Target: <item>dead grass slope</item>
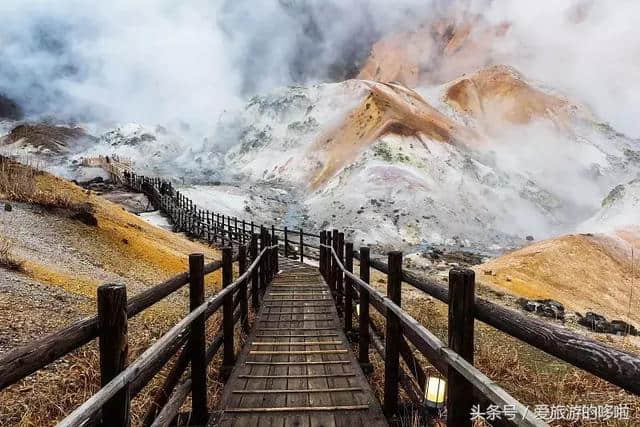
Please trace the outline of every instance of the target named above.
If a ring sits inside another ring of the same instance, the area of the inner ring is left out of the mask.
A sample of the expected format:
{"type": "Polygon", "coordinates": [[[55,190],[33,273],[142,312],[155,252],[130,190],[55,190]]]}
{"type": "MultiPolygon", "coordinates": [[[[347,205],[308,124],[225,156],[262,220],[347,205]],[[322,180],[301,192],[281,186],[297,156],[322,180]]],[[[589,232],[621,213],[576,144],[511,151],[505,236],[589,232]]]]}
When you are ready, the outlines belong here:
{"type": "MultiPolygon", "coordinates": [[[[554,426],[572,426],[601,425],[626,427],[637,426],[640,413],[640,397],[625,392],[616,386],[547,354],[480,321],[475,321],[475,342],[474,365],[482,372],[522,403],[534,411],[535,405],[614,405],[625,404],[630,407],[631,419],[596,422],[559,420],[550,424],[554,426]]],[[[402,288],[402,307],[443,342],[448,343],[448,306],[405,283],[402,288]]],[[[592,338],[603,341],[608,345],[638,354],[640,349],[630,338],[587,333],[592,338]]],[[[370,380],[379,399],[383,398],[384,382],[384,363],[378,355],[371,353],[375,370],[370,380]]],[[[386,293],[386,276],[372,269],[370,282],[382,292],[386,293]]],[[[428,375],[443,377],[416,349],[415,354],[428,375]]],[[[480,285],[476,290],[483,298],[494,299],[495,295],[480,285]]],[[[383,331],[384,319],[371,307],[372,315],[383,331]]],[[[403,403],[409,403],[408,398],[403,395],[403,403]]]]}
{"type": "MultiPolygon", "coordinates": [[[[115,204],[62,179],[4,160],[4,171],[11,167],[11,173],[0,174],[0,199],[9,200],[13,207],[11,212],[0,211],[0,235],[11,244],[11,252],[23,262],[22,272],[18,273],[0,267],[0,352],[4,352],[85,316],[95,314],[96,289],[104,282],[126,283],[129,297],[176,274],[188,270],[188,253],[203,252],[208,262],[219,257],[217,251],[181,236],[153,226],[115,204]],[[80,209],[88,212],[95,220],[95,225],[88,225],[75,217],[80,209]],[[22,179],[19,184],[5,177],[22,179]]],[[[97,347],[95,341],[0,393],[0,425],[46,426],[54,424],[99,388],[97,347]]],[[[188,311],[188,290],[183,289],[130,321],[130,361],[138,355],[188,311]]],[[[160,385],[164,372],[134,400],[134,425],[148,405],[151,392],[160,385]]],[[[212,274],[207,278],[207,294],[211,295],[219,289],[220,274],[212,274]]],[[[209,334],[213,335],[218,325],[215,316],[209,323],[209,334]]]]}
{"type": "Polygon", "coordinates": [[[636,289],[640,283],[636,258],[640,248],[638,238],[640,234],[637,229],[628,229],[612,234],[572,234],[539,242],[497,258],[475,268],[478,277],[481,282],[493,288],[508,292],[516,296],[531,298],[551,298],[563,303],[568,309],[581,312],[595,311],[609,318],[629,320],[636,325],[640,325],[640,313],[635,309],[640,292],[636,289]]]}

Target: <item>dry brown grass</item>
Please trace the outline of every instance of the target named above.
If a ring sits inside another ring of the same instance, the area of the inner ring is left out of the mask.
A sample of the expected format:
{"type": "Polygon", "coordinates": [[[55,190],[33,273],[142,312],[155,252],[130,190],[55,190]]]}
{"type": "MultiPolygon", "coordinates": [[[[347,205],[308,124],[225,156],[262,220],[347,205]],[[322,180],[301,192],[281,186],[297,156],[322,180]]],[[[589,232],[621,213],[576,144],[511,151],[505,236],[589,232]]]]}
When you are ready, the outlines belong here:
{"type": "MultiPolygon", "coordinates": [[[[98,343],[95,339],[89,344],[71,353],[21,381],[0,392],[0,425],[23,426],[52,426],[100,389],[98,343]]],[[[134,360],[184,315],[188,310],[188,292],[181,292],[171,303],[164,305],[163,316],[138,316],[129,322],[129,361],[134,360]]],[[[148,409],[152,404],[153,398],[162,385],[177,356],[174,356],[165,366],[133,400],[131,405],[132,425],[139,425],[148,409]]],[[[224,384],[218,374],[221,361],[221,350],[209,366],[208,374],[209,407],[213,409],[219,402],[224,384]]],[[[207,342],[211,342],[220,329],[221,319],[220,314],[214,314],[207,322],[207,342]]],[[[242,346],[244,338],[237,327],[236,343],[238,352],[242,346]]],[[[189,398],[183,406],[183,411],[188,412],[190,404],[189,398]]],[[[188,368],[184,375],[188,375],[188,368]]]]}
{"type": "Polygon", "coordinates": [[[0,267],[9,270],[18,272],[23,271],[24,265],[24,261],[20,259],[13,253],[11,241],[0,236],[0,267]]]}
{"type": "MultiPolygon", "coordinates": [[[[583,422],[553,422],[552,426],[579,426],[586,425],[633,426],[640,425],[640,397],[628,393],[616,386],[541,351],[477,320],[475,324],[475,366],[522,403],[532,409],[538,404],[559,405],[610,405],[628,404],[631,410],[632,420],[612,420],[598,424],[583,422]]],[[[414,318],[446,343],[447,337],[448,309],[446,305],[404,284],[402,305],[414,318]]],[[[376,356],[371,358],[376,371],[370,377],[373,388],[379,398],[383,398],[384,368],[382,360],[376,356]]],[[[627,340],[615,340],[607,336],[597,337],[612,345],[627,351],[638,353],[638,348],[627,340]]],[[[416,350],[414,352],[428,375],[443,376],[416,350]]],[[[385,292],[386,286],[385,276],[380,273],[372,271],[372,282],[380,291],[385,292]]],[[[377,325],[384,326],[384,319],[372,308],[372,316],[377,325]]],[[[402,404],[410,408],[408,398],[403,395],[402,404]]],[[[403,425],[411,425],[413,415],[408,416],[403,425]]],[[[430,423],[436,423],[440,420],[429,420],[430,423]]]]}
{"type": "MultiPolygon", "coordinates": [[[[21,381],[0,392],[0,426],[45,426],[54,425],[100,389],[98,341],[94,340],[89,344],[71,353],[21,381]]],[[[129,321],[129,362],[134,360],[184,316],[188,311],[189,301],[188,288],[183,288],[173,295],[153,306],[129,321]]],[[[132,401],[131,405],[132,425],[140,425],[157,392],[162,386],[177,357],[176,354],[154,377],[132,401]]],[[[208,398],[210,411],[216,408],[219,403],[224,385],[219,373],[222,357],[222,347],[208,367],[208,398]]],[[[221,310],[207,319],[206,328],[207,342],[211,343],[220,330],[221,324],[221,310]]],[[[236,331],[236,354],[244,345],[245,336],[237,324],[236,331]]],[[[220,285],[207,286],[207,295],[212,295],[219,291],[220,285]]],[[[191,403],[188,397],[180,411],[189,413],[191,403]]],[[[89,307],[87,314],[95,314],[89,307]]],[[[188,368],[182,378],[189,374],[188,368]]]]}
{"type": "MultiPolygon", "coordinates": [[[[74,249],[88,253],[104,271],[121,275],[127,283],[130,298],[145,288],[156,284],[188,269],[187,253],[204,253],[207,261],[218,258],[218,251],[149,224],[112,203],[69,182],[33,168],[0,157],[0,197],[16,201],[60,209],[63,217],[69,217],[79,209],[90,205],[98,226],[88,227],[73,219],[57,222],[62,232],[75,238],[74,249]]],[[[99,389],[99,367],[97,342],[93,341],[6,389],[0,392],[0,426],[46,426],[55,424],[99,389]]],[[[100,269],[94,275],[90,270],[82,273],[69,266],[46,263],[26,245],[20,255],[25,257],[24,274],[38,283],[63,289],[69,296],[68,301],[80,317],[95,314],[96,288],[101,284],[100,269]]],[[[182,289],[140,314],[129,322],[129,361],[137,357],[188,312],[188,289],[182,289]]],[[[72,320],[64,313],[54,313],[44,305],[36,317],[23,318],[9,329],[23,337],[22,344],[35,337],[68,325],[72,320]]],[[[150,404],[155,391],[161,386],[174,361],[170,361],[132,401],[133,426],[139,424],[150,404]]],[[[219,398],[222,385],[216,375],[219,360],[215,359],[210,366],[210,407],[214,406],[219,398]]],[[[9,319],[14,312],[22,310],[22,301],[30,296],[18,294],[7,307],[3,306],[0,311],[9,319]]],[[[219,271],[207,276],[205,284],[207,295],[219,291],[221,280],[219,271]]],[[[209,341],[213,338],[219,326],[218,316],[214,315],[207,323],[209,341]]]]}
{"type": "Polygon", "coordinates": [[[0,195],[3,195],[6,199],[19,202],[32,203],[49,208],[57,208],[75,210],[81,209],[81,205],[71,199],[67,194],[60,192],[43,191],[38,184],[39,178],[46,174],[34,167],[16,162],[0,155],[0,195]]]}

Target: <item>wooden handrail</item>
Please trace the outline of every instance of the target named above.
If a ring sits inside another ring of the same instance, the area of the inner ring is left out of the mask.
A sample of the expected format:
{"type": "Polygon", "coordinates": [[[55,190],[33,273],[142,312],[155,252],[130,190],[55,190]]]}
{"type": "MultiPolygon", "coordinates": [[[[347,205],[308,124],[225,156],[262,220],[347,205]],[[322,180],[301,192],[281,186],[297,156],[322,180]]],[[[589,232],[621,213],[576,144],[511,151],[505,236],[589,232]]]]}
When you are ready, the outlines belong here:
{"type": "Polygon", "coordinates": [[[59,426],[74,426],[79,425],[97,413],[102,407],[107,402],[117,393],[132,382],[142,371],[146,371],[156,360],[165,348],[172,348],[193,322],[209,310],[215,311],[222,305],[226,296],[234,294],[240,286],[252,273],[263,257],[272,247],[266,247],[253,262],[246,272],[239,277],[230,285],[208,299],[202,304],[193,310],[146,350],[134,361],[118,375],[64,419],[60,422],[59,426]]]}
{"type": "MultiPolygon", "coordinates": [[[[83,345],[98,337],[98,316],[92,316],[80,320],[62,329],[35,340],[28,344],[10,351],[0,358],[0,391],[83,345]]],[[[185,272],[141,292],[129,299],[127,306],[128,319],[133,317],[184,286],[189,280],[188,273],[185,272]]],[[[221,268],[221,261],[215,261],[204,266],[206,275],[221,268]]]]}
{"type": "Polygon", "coordinates": [[[513,405],[519,419],[513,421],[518,425],[525,426],[546,426],[548,425],[536,417],[523,405],[474,367],[444,345],[440,340],[395,303],[355,275],[347,270],[340,260],[333,247],[326,245],[320,245],[331,252],[332,261],[353,283],[358,285],[362,291],[368,292],[375,299],[381,300],[381,305],[387,310],[392,312],[402,324],[404,331],[409,330],[407,337],[425,357],[438,357],[446,362],[448,366],[456,370],[497,405],[513,405]]]}
{"type": "MultiPolygon", "coordinates": [[[[475,301],[475,314],[477,319],[530,345],[637,395],[640,394],[640,359],[634,354],[613,348],[586,336],[575,333],[569,330],[501,306],[478,296],[475,301]]],[[[446,304],[449,304],[449,290],[435,281],[421,279],[409,272],[403,270],[403,281],[446,304]]],[[[370,266],[383,273],[388,273],[388,268],[386,264],[377,260],[370,260],[370,266]]],[[[354,257],[360,258],[354,250],[354,257]]]]}
{"type": "MultiPolygon", "coordinates": [[[[530,317],[518,312],[498,305],[482,298],[476,298],[474,305],[475,318],[534,347],[599,377],[634,394],[640,394],[640,358],[633,354],[610,347],[597,341],[542,320],[530,317]]],[[[166,201],[188,232],[208,227],[208,221],[201,221],[202,215],[195,207],[191,201],[178,192],[173,193],[169,196],[164,196],[166,201]]],[[[402,270],[402,281],[447,304],[449,303],[449,289],[434,281],[420,278],[409,271],[402,270]]],[[[251,231],[234,229],[228,217],[222,216],[223,221],[215,221],[221,216],[215,213],[211,218],[215,233],[222,235],[224,239],[240,243],[247,234],[251,235],[254,229],[253,221],[251,231]],[[237,241],[233,236],[241,236],[237,241]]],[[[143,183],[149,183],[155,198],[161,197],[160,186],[166,184],[158,179],[150,179],[133,175],[134,180],[129,182],[141,188],[143,183]]],[[[370,295],[370,302],[381,314],[386,314],[385,296],[368,286],[367,290],[370,295]]],[[[388,266],[384,262],[372,259],[369,264],[377,270],[388,274],[388,266]]],[[[304,246],[321,251],[320,261],[322,266],[322,245],[316,246],[303,240],[304,246]]],[[[300,236],[322,239],[322,233],[317,234],[299,231],[300,236]]],[[[284,230],[271,225],[271,232],[284,232],[284,230]]],[[[327,277],[329,285],[335,284],[332,277],[327,277]]],[[[359,259],[358,250],[353,250],[354,258],[359,259]]],[[[362,286],[361,281],[354,280],[358,285],[362,286]]],[[[405,333],[410,331],[403,325],[405,333]]],[[[208,210],[206,219],[210,220],[208,210]]],[[[333,256],[334,248],[329,253],[333,256]]],[[[297,233],[291,229],[290,234],[297,233]]]]}

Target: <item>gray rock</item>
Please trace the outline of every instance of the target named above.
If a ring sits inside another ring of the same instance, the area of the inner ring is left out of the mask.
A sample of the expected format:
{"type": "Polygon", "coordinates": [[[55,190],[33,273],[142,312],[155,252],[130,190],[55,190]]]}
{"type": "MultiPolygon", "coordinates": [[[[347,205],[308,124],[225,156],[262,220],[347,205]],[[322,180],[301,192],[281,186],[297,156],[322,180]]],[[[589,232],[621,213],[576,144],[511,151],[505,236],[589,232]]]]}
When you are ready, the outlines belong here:
{"type": "Polygon", "coordinates": [[[563,305],[557,301],[550,299],[528,300],[530,299],[520,298],[517,302],[524,310],[535,313],[542,316],[561,320],[565,320],[565,309],[563,305]]]}
{"type": "Polygon", "coordinates": [[[578,323],[581,325],[586,327],[595,332],[622,335],[628,335],[628,334],[637,336],[639,333],[635,327],[621,320],[615,320],[609,321],[602,315],[592,312],[586,312],[584,316],[577,312],[578,318],[578,323]]]}

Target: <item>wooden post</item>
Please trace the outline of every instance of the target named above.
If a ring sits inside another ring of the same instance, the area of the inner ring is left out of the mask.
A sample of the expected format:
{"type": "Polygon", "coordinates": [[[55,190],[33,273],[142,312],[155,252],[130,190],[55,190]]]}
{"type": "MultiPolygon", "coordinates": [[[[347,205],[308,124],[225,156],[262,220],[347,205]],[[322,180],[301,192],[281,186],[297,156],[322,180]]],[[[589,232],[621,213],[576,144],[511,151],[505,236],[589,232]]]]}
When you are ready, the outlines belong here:
{"type": "Polygon", "coordinates": [[[301,263],[304,263],[304,233],[302,227],[300,230],[300,240],[299,244],[300,260],[301,263]]]}
{"type": "MultiPolygon", "coordinates": [[[[252,276],[252,304],[253,308],[256,313],[259,307],[259,282],[260,266],[258,265],[257,269],[254,269],[252,276]]],[[[250,247],[250,253],[252,262],[255,261],[258,255],[258,235],[253,232],[251,236],[250,247]]]]}
{"type": "MultiPolygon", "coordinates": [[[[401,325],[399,320],[395,314],[391,311],[387,309],[386,318],[385,349],[385,374],[384,397],[383,409],[387,418],[391,418],[397,413],[398,407],[398,399],[400,368],[399,353],[402,337],[401,325]]],[[[401,306],[402,261],[402,252],[397,251],[393,251],[388,253],[388,266],[387,295],[389,299],[397,305],[401,306]]],[[[465,416],[469,417],[468,412],[465,416]]]]}
{"type": "MultiPolygon", "coordinates": [[[[448,313],[449,319],[449,347],[473,366],[474,352],[474,320],[475,298],[475,274],[473,270],[459,268],[455,268],[449,271],[449,309],[448,313]]],[[[470,427],[472,424],[470,414],[473,403],[473,386],[461,375],[454,369],[448,368],[447,405],[447,426],[453,426],[470,427]]]]}
{"type": "MultiPolygon", "coordinates": [[[[365,373],[370,373],[373,369],[369,357],[369,303],[370,297],[368,291],[360,287],[360,293],[359,304],[360,308],[359,319],[359,362],[362,369],[365,373]]],[[[370,282],[370,248],[363,245],[360,249],[360,279],[366,283],[370,282]]]]}
{"type": "MultiPolygon", "coordinates": [[[[233,293],[229,293],[224,299],[223,306],[223,342],[224,346],[222,366],[220,370],[222,378],[226,381],[229,377],[235,360],[234,351],[234,321],[233,316],[234,310],[233,293]]],[[[222,259],[222,287],[225,288],[232,283],[232,248],[228,246],[223,248],[222,259]]]]}
{"type": "MultiPolygon", "coordinates": [[[[345,332],[350,334],[352,327],[353,305],[353,296],[351,279],[345,275],[344,285],[345,293],[344,319],[345,321],[345,332]]],[[[348,241],[345,245],[345,267],[348,272],[353,273],[353,243],[348,241]]]]}
{"type": "Polygon", "coordinates": [[[245,244],[246,244],[246,222],[243,218],[242,223],[242,243],[245,244]]]}
{"type": "MultiPolygon", "coordinates": [[[[226,234],[225,231],[225,216],[223,215],[221,215],[221,244],[224,245],[225,245],[226,234]]],[[[231,244],[231,242],[228,243],[231,244]]]]}
{"type": "MultiPolygon", "coordinates": [[[[337,262],[335,260],[334,256],[330,251],[331,265],[330,284],[329,286],[333,297],[335,302],[337,300],[336,289],[338,270],[337,262]]],[[[337,229],[333,229],[332,234],[332,245],[333,251],[337,256],[338,252],[338,246],[339,232],[337,229]]]]}
{"type": "Polygon", "coordinates": [[[288,258],[289,254],[288,253],[288,229],[286,225],[284,228],[284,254],[285,258],[288,258]]]}
{"type": "Polygon", "coordinates": [[[238,220],[237,217],[234,217],[234,221],[235,237],[238,242],[241,242],[241,238],[239,236],[238,220]]]}
{"type": "MultiPolygon", "coordinates": [[[[207,373],[206,350],[205,325],[206,319],[204,314],[194,321],[191,326],[189,339],[190,343],[189,348],[191,356],[192,398],[192,416],[195,424],[206,423],[208,417],[207,398],[207,373]]],[[[204,254],[191,254],[189,257],[189,270],[190,286],[189,290],[190,298],[190,311],[195,310],[199,306],[204,303],[204,254]]]]}
{"type": "Polygon", "coordinates": [[[333,262],[330,248],[332,247],[332,234],[330,230],[326,230],[326,246],[327,246],[325,255],[326,261],[326,276],[327,283],[331,291],[331,282],[332,264],[333,262]]]}
{"type": "Polygon", "coordinates": [[[266,286],[271,282],[272,278],[272,259],[271,261],[272,255],[271,251],[269,248],[271,245],[271,237],[268,231],[265,231],[264,239],[265,243],[266,250],[265,255],[265,265],[266,279],[264,283],[263,282],[263,286],[266,290],[266,286]]]}
{"type": "Polygon", "coordinates": [[[326,281],[325,268],[325,260],[324,258],[325,250],[323,246],[325,243],[325,231],[323,230],[324,231],[320,231],[320,240],[319,261],[319,269],[321,274],[325,279],[326,281]]]}
{"type": "Polygon", "coordinates": [[[272,251],[273,272],[273,276],[275,276],[279,270],[279,257],[278,242],[278,238],[277,234],[274,238],[273,242],[274,248],[272,251]]]}
{"type": "MultiPolygon", "coordinates": [[[[344,276],[343,272],[340,268],[336,268],[336,293],[337,309],[339,313],[343,310],[344,285],[344,276]]],[[[340,232],[338,235],[338,249],[337,253],[340,263],[344,265],[344,233],[340,232]]]]}
{"type": "MultiPolygon", "coordinates": [[[[261,292],[263,295],[266,288],[267,276],[266,254],[261,258],[260,265],[260,286],[261,292]]],[[[260,240],[260,253],[262,253],[265,248],[267,244],[266,239],[267,232],[263,225],[261,226],[260,240]]]]}
{"type": "MultiPolygon", "coordinates": [[[[128,343],[127,300],[126,285],[108,284],[98,288],[97,293],[100,361],[101,386],[103,387],[122,371],[128,365],[128,343]]],[[[125,387],[120,391],[103,406],[102,417],[102,425],[128,427],[130,423],[130,396],[129,387],[125,387]]]]}
{"type": "MultiPolygon", "coordinates": [[[[247,295],[248,279],[243,281],[239,290],[240,294],[240,307],[242,323],[242,326],[245,331],[249,331],[248,314],[248,299],[247,295]]],[[[247,253],[245,245],[240,245],[238,249],[239,275],[244,274],[247,270],[247,253]]]]}
{"type": "Polygon", "coordinates": [[[271,227],[271,239],[272,243],[275,236],[275,227],[273,224],[271,227]]]}

